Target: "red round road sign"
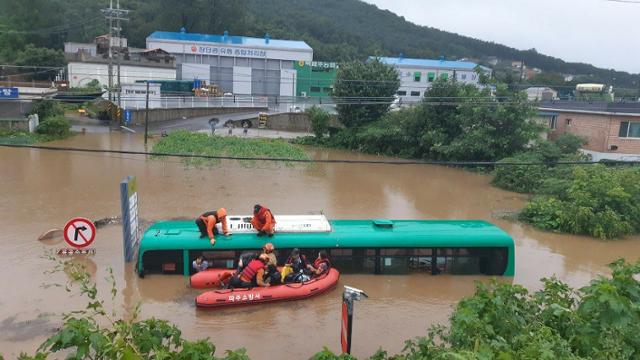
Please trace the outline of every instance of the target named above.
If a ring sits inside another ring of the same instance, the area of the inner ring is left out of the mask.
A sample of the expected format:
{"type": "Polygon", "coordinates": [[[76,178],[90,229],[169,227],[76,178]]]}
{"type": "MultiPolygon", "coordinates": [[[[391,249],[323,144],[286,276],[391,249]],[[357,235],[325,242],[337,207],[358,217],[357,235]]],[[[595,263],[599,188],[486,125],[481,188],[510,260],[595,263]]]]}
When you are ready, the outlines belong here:
{"type": "Polygon", "coordinates": [[[68,221],[65,226],[63,232],[65,241],[71,246],[80,249],[89,246],[94,241],[96,233],[96,228],[92,221],[85,218],[75,218],[68,221]]]}

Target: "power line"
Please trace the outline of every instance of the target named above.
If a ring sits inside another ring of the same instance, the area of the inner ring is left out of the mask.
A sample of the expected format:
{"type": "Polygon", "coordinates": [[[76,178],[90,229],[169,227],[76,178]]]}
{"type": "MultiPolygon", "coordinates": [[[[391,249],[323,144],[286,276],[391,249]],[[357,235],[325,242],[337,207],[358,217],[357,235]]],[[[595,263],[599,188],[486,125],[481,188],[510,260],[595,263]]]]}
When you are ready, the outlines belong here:
{"type": "Polygon", "coordinates": [[[626,3],[635,4],[640,4],[640,1],[626,0],[607,0],[605,1],[612,2],[626,3]]]}
{"type": "MultiPolygon", "coordinates": [[[[485,161],[431,161],[409,160],[404,161],[390,160],[359,160],[337,159],[297,159],[274,157],[225,156],[197,154],[190,154],[155,152],[120,150],[102,149],[94,149],[70,147],[59,147],[35,145],[9,144],[0,144],[1,147],[16,148],[23,148],[41,150],[75,152],[139,155],[163,157],[196,158],[215,160],[263,161],[278,162],[311,163],[362,164],[405,165],[437,165],[467,167],[488,166],[543,166],[566,165],[588,165],[601,164],[601,162],[591,161],[569,161],[543,162],[507,162],[485,161]]],[[[640,161],[625,161],[614,160],[605,162],[606,164],[627,165],[640,165],[640,161]]]]}
{"type": "Polygon", "coordinates": [[[78,28],[82,28],[89,24],[95,24],[88,28],[94,28],[100,26],[100,23],[95,23],[103,17],[95,17],[71,24],[65,24],[53,26],[48,28],[44,28],[33,30],[4,30],[0,29],[0,33],[7,33],[30,34],[40,34],[63,33],[78,28]]]}

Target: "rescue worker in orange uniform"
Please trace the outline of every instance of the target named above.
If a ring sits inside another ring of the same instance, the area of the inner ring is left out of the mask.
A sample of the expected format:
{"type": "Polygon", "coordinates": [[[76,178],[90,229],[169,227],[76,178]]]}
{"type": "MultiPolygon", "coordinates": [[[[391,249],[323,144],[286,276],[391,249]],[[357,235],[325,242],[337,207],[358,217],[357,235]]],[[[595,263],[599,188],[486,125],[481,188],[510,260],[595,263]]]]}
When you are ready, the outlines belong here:
{"type": "Polygon", "coordinates": [[[262,236],[267,235],[270,237],[274,235],[276,221],[270,209],[258,204],[255,204],[254,209],[253,216],[251,222],[253,226],[258,232],[257,236],[262,236]]]}
{"type": "Polygon", "coordinates": [[[233,276],[230,280],[230,288],[250,288],[254,286],[266,287],[270,286],[269,282],[264,279],[265,272],[269,261],[269,256],[263,253],[258,258],[251,261],[240,273],[233,276]]]}
{"type": "Polygon", "coordinates": [[[227,217],[226,209],[220,208],[219,210],[206,212],[199,216],[195,221],[199,229],[201,234],[201,238],[208,236],[210,240],[212,246],[215,245],[215,239],[214,234],[218,233],[215,225],[220,222],[222,225],[222,229],[225,236],[231,235],[230,231],[229,231],[226,217],[227,217]]]}

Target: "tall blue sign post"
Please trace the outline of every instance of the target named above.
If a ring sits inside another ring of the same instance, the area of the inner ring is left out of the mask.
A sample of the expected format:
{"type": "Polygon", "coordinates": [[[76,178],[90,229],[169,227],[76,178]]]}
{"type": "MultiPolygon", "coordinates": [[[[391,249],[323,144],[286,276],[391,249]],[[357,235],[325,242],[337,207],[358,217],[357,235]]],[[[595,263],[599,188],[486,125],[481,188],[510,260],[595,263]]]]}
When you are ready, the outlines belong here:
{"type": "Polygon", "coordinates": [[[129,126],[131,124],[132,118],[132,113],[130,109],[125,109],[124,112],[124,122],[126,126],[129,126]]]}
{"type": "Polygon", "coordinates": [[[137,182],[136,177],[132,176],[127,176],[120,184],[121,205],[122,215],[123,244],[124,250],[124,258],[125,262],[131,262],[136,258],[140,235],[138,212],[138,205],[137,182]]]}

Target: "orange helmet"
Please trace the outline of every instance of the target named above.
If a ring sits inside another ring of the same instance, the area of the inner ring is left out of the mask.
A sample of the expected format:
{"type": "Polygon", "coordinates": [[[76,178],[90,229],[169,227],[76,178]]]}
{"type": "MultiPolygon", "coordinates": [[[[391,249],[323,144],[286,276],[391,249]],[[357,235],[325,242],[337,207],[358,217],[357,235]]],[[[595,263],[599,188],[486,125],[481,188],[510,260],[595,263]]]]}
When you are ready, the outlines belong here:
{"type": "Polygon", "coordinates": [[[275,249],[274,245],[271,243],[267,243],[263,246],[263,250],[267,253],[270,253],[274,251],[275,249]]]}
{"type": "Polygon", "coordinates": [[[225,217],[227,214],[227,212],[225,208],[219,208],[216,213],[217,213],[218,217],[225,217]]]}
{"type": "Polygon", "coordinates": [[[263,253],[264,254],[260,254],[259,259],[261,261],[265,263],[267,263],[269,261],[269,257],[268,255],[263,253]]]}

